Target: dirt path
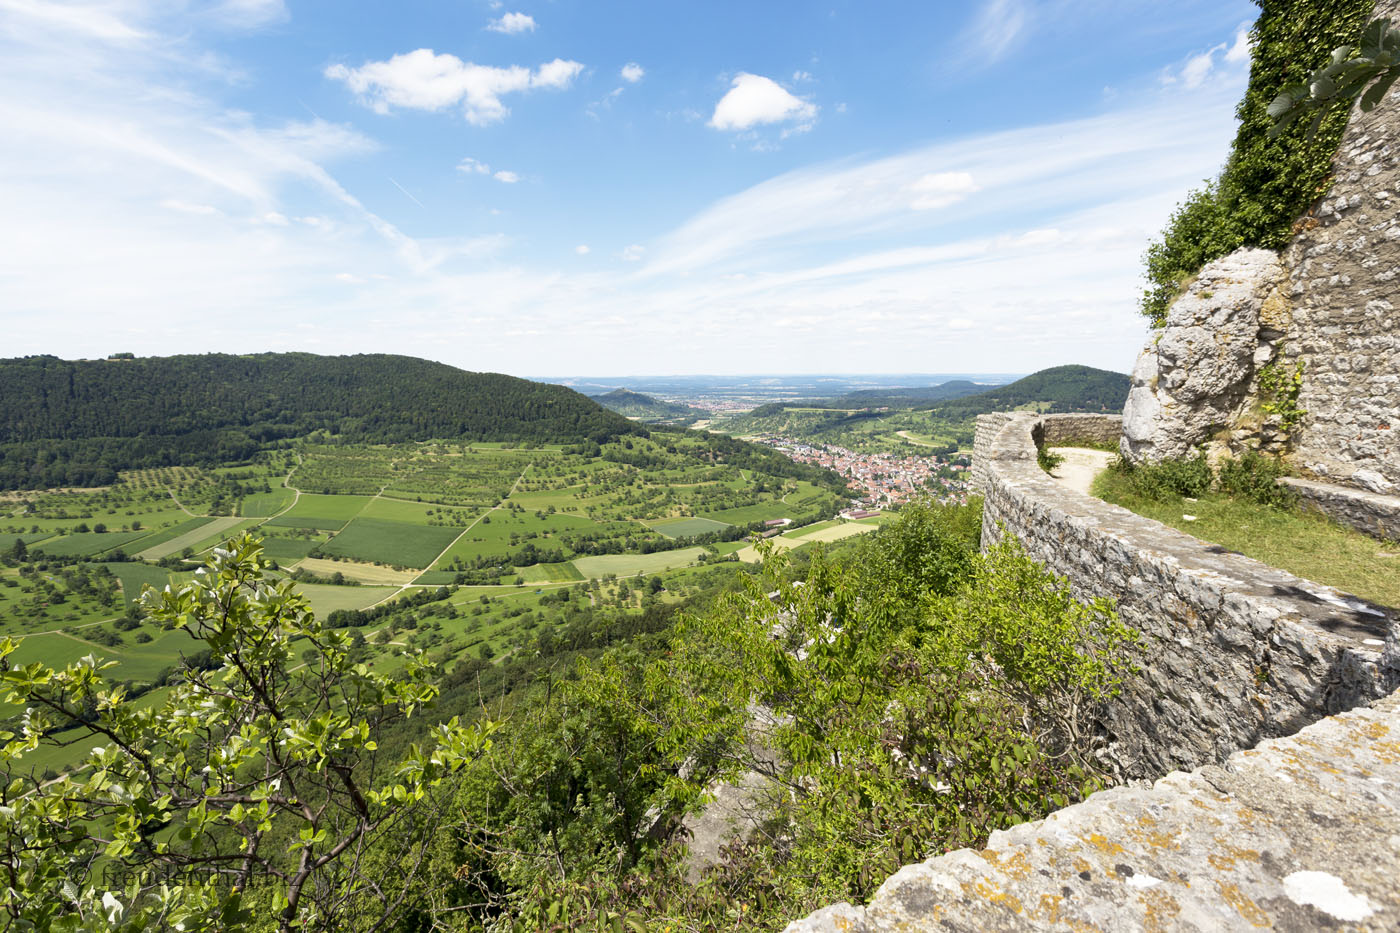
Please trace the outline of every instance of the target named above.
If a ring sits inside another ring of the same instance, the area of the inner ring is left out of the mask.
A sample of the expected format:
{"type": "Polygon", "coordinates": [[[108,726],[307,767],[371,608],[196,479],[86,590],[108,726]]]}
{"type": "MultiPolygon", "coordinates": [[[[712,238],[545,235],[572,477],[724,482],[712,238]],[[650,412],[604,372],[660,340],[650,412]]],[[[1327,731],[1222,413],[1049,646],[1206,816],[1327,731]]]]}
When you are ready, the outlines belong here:
{"type": "Polygon", "coordinates": [[[1054,479],[1071,488],[1082,493],[1089,494],[1093,480],[1117,455],[1108,451],[1080,448],[1051,448],[1051,452],[1063,456],[1065,460],[1051,475],[1054,479]]]}

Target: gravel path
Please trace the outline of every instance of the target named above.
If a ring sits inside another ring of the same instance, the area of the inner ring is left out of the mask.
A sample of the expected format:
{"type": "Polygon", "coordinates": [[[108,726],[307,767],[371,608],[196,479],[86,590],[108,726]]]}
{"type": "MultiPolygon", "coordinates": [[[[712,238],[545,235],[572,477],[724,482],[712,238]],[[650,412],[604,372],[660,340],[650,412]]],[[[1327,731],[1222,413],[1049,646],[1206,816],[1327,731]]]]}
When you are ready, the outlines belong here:
{"type": "Polygon", "coordinates": [[[1077,491],[1088,494],[1093,480],[1117,455],[1111,452],[1084,448],[1051,448],[1052,452],[1064,457],[1064,461],[1050,476],[1077,491]]]}

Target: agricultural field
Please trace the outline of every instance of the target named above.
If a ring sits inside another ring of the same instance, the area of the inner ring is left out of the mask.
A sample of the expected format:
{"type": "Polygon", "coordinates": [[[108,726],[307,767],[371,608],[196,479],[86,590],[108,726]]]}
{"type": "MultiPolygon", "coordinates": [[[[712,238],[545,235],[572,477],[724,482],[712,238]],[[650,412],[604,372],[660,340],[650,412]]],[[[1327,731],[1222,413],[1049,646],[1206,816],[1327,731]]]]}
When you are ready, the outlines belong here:
{"type": "Polygon", "coordinates": [[[396,567],[421,569],[430,565],[462,532],[461,528],[433,526],[367,518],[356,518],[313,552],[313,556],[337,556],[360,561],[385,564],[396,567]]]}
{"type": "Polygon", "coordinates": [[[679,518],[654,521],[647,523],[652,529],[670,538],[690,537],[698,535],[716,532],[731,527],[729,523],[719,521],[709,518],[679,518]]]}
{"type": "Polygon", "coordinates": [[[890,453],[904,455],[932,450],[947,455],[971,451],[975,423],[969,418],[943,416],[929,410],[899,409],[880,411],[787,407],[775,413],[757,415],[746,413],[727,418],[714,425],[713,430],[736,436],[779,435],[806,442],[836,445],[861,453],[890,453]]]}
{"type": "MultiPolygon", "coordinates": [[[[251,461],[206,468],[176,467],[129,471],[109,488],[13,493],[0,500],[0,634],[21,639],[14,660],[62,664],[90,654],[117,662],[112,674],[155,702],[166,678],[196,646],[185,633],[161,631],[129,604],[144,588],[186,582],[211,549],[245,530],[260,536],[279,573],[302,577],[295,585],[321,618],[350,619],[372,664],[391,668],[403,647],[422,648],[445,669],[512,656],[594,612],[635,613],[682,598],[710,575],[733,574],[737,564],[706,562],[747,548],[744,537],[767,519],[786,517],[808,522],[828,518],[846,502],[837,485],[817,486],[774,455],[723,447],[694,434],[658,434],[608,444],[561,447],[437,443],[369,446],[302,443],[265,452],[251,461]],[[728,449],[744,463],[725,462],[728,449]]],[[[61,767],[71,749],[43,759],[45,766],[61,767]]]]}

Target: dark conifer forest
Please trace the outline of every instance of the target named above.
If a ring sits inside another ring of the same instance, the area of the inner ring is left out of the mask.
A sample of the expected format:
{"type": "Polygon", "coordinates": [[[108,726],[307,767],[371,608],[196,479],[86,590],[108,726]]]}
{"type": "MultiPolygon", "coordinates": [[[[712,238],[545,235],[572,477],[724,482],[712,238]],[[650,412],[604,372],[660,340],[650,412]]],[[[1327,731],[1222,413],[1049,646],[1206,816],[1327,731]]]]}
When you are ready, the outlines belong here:
{"type": "Polygon", "coordinates": [[[215,463],[247,458],[268,442],[323,431],[357,443],[390,443],[437,438],[482,441],[578,443],[647,434],[647,430],[568,388],[492,373],[476,373],[417,358],[383,354],[330,357],[304,353],[267,353],[242,356],[218,354],[71,362],[47,355],[0,360],[0,489],[104,485],[123,469],[215,463]]]}

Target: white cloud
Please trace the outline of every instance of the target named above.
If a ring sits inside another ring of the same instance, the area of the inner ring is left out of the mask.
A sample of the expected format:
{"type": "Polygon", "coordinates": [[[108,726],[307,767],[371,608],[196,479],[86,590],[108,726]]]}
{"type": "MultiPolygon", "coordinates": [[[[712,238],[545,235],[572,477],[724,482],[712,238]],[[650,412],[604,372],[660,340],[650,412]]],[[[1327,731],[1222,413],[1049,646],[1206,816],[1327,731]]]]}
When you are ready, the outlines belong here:
{"type": "Polygon", "coordinates": [[[620,71],[620,77],[625,81],[629,83],[637,83],[645,76],[645,69],[640,65],[634,62],[630,62],[622,67],[620,71]]]}
{"type": "Polygon", "coordinates": [[[928,210],[942,208],[962,200],[968,195],[980,190],[969,171],[928,173],[915,180],[908,188],[916,195],[910,206],[917,210],[928,210]]]}
{"type": "Polygon", "coordinates": [[[792,80],[796,83],[801,83],[810,82],[815,79],[811,73],[804,70],[798,70],[793,73],[792,80]]]}
{"type": "Polygon", "coordinates": [[[641,260],[646,251],[644,246],[633,244],[626,247],[620,252],[619,257],[625,261],[630,262],[637,262],[641,260]]]}
{"type": "Polygon", "coordinates": [[[1237,30],[1235,38],[1225,55],[1225,60],[1232,64],[1247,64],[1250,60],[1252,50],[1249,24],[1242,24],[1237,30]]]}
{"type": "Polygon", "coordinates": [[[1221,43],[1203,52],[1190,56],[1181,66],[1166,69],[1161,76],[1161,82],[1164,86],[1181,85],[1187,89],[1196,89],[1209,80],[1234,80],[1237,75],[1246,71],[1251,59],[1249,24],[1240,24],[1231,43],[1221,43]]]}
{"type": "Polygon", "coordinates": [[[580,244],[574,248],[574,251],[577,255],[582,256],[588,255],[591,251],[590,247],[585,244],[580,244]]]}
{"type": "Polygon", "coordinates": [[[393,107],[437,111],[461,104],[466,119],[476,126],[502,121],[510,112],[501,99],[503,95],[541,88],[566,89],[583,69],[581,63],[559,59],[543,64],[533,71],[523,66],[496,67],[464,62],[452,54],[438,54],[429,49],[419,49],[412,52],[399,54],[385,61],[369,62],[358,68],[350,68],[342,64],[330,66],[324,72],[326,77],[343,82],[377,112],[386,113],[393,107]]]}
{"type": "Polygon", "coordinates": [[[486,28],[491,31],[507,34],[518,34],[533,31],[536,27],[536,22],[531,16],[517,12],[505,13],[498,19],[492,21],[486,28]]]}
{"type": "MultiPolygon", "coordinates": [[[[1187,188],[1217,170],[1231,138],[1243,71],[1222,67],[1197,88],[1123,95],[1092,119],[989,133],[800,168],[710,202],[686,221],[630,234],[648,246],[599,248],[609,261],[599,264],[577,245],[541,246],[528,229],[519,243],[493,231],[489,208],[471,215],[484,226],[469,236],[415,237],[370,210],[336,179],[344,164],[375,144],[347,127],[316,120],[285,124],[236,111],[245,95],[162,58],[161,23],[116,4],[106,39],[72,28],[74,43],[52,43],[57,26],[25,27],[39,38],[31,48],[0,27],[0,123],[6,134],[0,149],[0,321],[9,354],[105,355],[114,345],[141,353],[281,350],[424,353],[467,368],[538,374],[578,371],[580,358],[618,371],[648,359],[675,371],[845,371],[944,368],[1027,371],[1067,360],[1126,369],[1144,333],[1135,309],[1143,246],[1187,188]],[[963,194],[948,210],[911,210],[913,200],[963,194]],[[80,42],[84,68],[73,68],[72,46],[80,42]]],[[[385,173],[410,169],[376,160],[353,173],[378,193],[385,173]]],[[[464,158],[459,169],[475,179],[499,167],[464,158]]],[[[384,210],[422,216],[393,191],[384,210]]],[[[189,69],[199,53],[196,36],[180,66],[189,69]]],[[[467,106],[465,92],[442,107],[467,106]]]]}
{"type": "Polygon", "coordinates": [[[513,184],[519,181],[520,177],[516,172],[505,170],[499,170],[494,173],[493,177],[500,182],[508,184],[513,184]]]}
{"type": "Polygon", "coordinates": [[[795,96],[768,77],[747,73],[741,73],[733,79],[731,88],[717,104],[708,125],[718,130],[744,130],[758,125],[794,121],[810,121],[817,115],[817,106],[795,96]]]}

